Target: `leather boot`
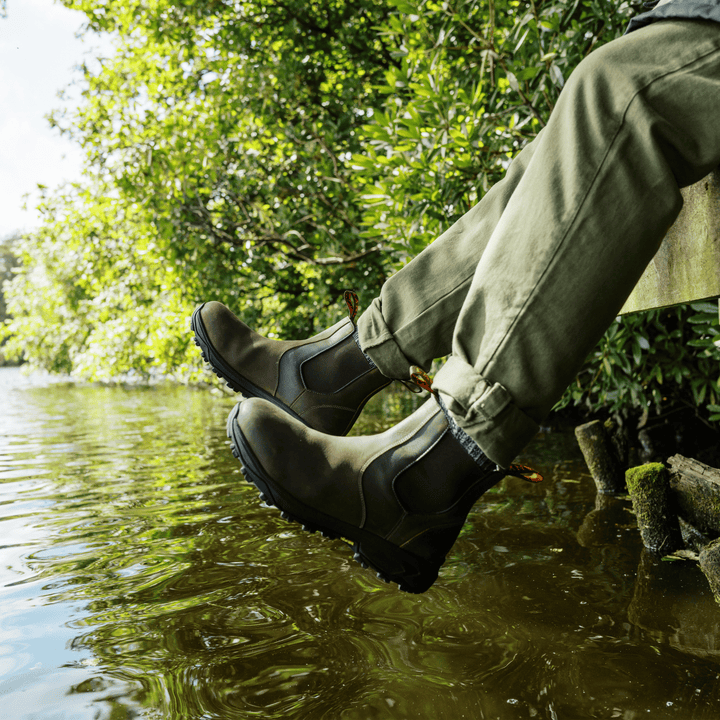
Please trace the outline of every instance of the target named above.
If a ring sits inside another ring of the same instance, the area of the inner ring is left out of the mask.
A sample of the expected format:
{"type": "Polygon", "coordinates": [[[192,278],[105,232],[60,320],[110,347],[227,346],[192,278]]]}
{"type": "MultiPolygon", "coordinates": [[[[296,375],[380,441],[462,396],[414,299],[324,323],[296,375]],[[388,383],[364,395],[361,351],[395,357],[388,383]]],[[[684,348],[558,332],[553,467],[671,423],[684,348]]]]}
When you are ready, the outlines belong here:
{"type": "Polygon", "coordinates": [[[401,590],[421,594],[433,584],[475,501],[507,474],[486,457],[474,443],[474,460],[451,432],[447,418],[433,395],[424,405],[394,428],[373,436],[338,438],[314,431],[261,399],[241,401],[230,414],[227,427],[234,455],[242,462],[245,477],[258,487],[261,499],[281,509],[284,518],[300,522],[307,531],[319,531],[332,538],[342,537],[352,542],[356,560],[364,567],[372,567],[381,579],[398,583],[401,590]]]}
{"type": "Polygon", "coordinates": [[[360,349],[353,335],[355,327],[350,317],[341,321],[317,335],[302,341],[279,341],[265,338],[252,330],[220,302],[207,302],[193,313],[191,324],[203,356],[217,375],[225,380],[231,388],[247,397],[258,397],[267,400],[314,429],[334,435],[345,435],[351,428],[368,399],[392,381],[371,364],[360,349]]]}

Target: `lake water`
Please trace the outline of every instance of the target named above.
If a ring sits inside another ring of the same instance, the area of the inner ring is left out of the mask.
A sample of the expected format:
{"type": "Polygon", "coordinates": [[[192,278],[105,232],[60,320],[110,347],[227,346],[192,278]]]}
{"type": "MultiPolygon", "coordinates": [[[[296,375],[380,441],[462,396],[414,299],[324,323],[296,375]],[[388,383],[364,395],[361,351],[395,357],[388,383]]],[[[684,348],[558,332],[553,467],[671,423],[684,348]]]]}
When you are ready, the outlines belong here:
{"type": "MultiPolygon", "coordinates": [[[[132,388],[77,385],[24,378],[17,369],[0,369],[0,716],[5,720],[75,720],[257,718],[356,720],[420,718],[430,720],[636,718],[720,718],[720,612],[699,569],[690,562],[661,563],[643,553],[628,500],[599,501],[571,433],[541,433],[523,456],[547,478],[538,486],[507,478],[476,505],[435,586],[423,596],[406,595],[360,568],[342,543],[306,533],[261,504],[230,452],[223,425],[234,399],[204,391],[173,387],[132,388]]],[[[410,410],[411,396],[400,394],[376,398],[358,431],[377,431],[410,410]]]]}

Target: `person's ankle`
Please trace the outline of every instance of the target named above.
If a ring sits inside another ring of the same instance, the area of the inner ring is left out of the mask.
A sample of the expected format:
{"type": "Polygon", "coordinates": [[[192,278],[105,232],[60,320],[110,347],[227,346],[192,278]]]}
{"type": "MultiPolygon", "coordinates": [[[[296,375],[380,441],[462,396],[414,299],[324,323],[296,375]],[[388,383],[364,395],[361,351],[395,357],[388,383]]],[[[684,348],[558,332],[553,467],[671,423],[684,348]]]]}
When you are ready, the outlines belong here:
{"type": "Polygon", "coordinates": [[[371,368],[377,368],[377,366],[370,356],[364,351],[360,342],[359,335],[359,328],[356,326],[352,335],[353,338],[359,349],[369,364],[371,368]]]}
{"type": "Polygon", "coordinates": [[[451,434],[463,449],[476,463],[483,470],[488,470],[497,468],[497,464],[488,458],[476,442],[463,430],[459,426],[438,393],[436,393],[435,397],[448,422],[449,430],[451,434]]]}

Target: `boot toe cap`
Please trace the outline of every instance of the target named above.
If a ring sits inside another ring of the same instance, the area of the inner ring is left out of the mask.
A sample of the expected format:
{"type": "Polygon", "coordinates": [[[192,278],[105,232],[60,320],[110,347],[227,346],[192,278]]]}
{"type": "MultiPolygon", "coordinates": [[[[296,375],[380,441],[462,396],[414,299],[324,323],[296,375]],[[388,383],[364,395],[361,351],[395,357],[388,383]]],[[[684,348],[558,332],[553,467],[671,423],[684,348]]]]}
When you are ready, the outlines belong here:
{"type": "Polygon", "coordinates": [[[242,332],[247,326],[234,315],[226,306],[219,302],[215,301],[211,301],[204,304],[200,310],[199,314],[206,332],[209,341],[216,347],[221,346],[225,338],[236,336],[238,332],[242,332]]]}
{"type": "Polygon", "coordinates": [[[306,436],[309,430],[303,423],[290,416],[272,403],[260,398],[249,398],[240,402],[234,417],[235,432],[240,434],[264,468],[272,475],[283,476],[287,474],[302,456],[307,443],[306,436]]]}

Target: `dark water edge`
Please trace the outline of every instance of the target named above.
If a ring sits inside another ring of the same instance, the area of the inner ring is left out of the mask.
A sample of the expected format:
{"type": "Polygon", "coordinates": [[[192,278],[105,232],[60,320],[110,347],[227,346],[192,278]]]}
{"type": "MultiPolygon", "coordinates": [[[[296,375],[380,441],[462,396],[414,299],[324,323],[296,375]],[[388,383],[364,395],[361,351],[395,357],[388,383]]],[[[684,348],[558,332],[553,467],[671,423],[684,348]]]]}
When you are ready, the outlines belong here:
{"type": "MultiPolygon", "coordinates": [[[[538,487],[508,477],[476,505],[435,586],[423,596],[405,595],[358,567],[341,541],[328,541],[283,521],[276,510],[264,508],[229,452],[223,425],[233,399],[179,387],[131,388],[88,386],[23,379],[18,369],[0,369],[0,713],[4,719],[256,718],[369,720],[375,718],[571,719],[596,718],[720,718],[720,613],[698,568],[690,563],[659,563],[643,553],[628,500],[599,501],[571,433],[540,433],[523,457],[547,477],[538,487]]],[[[364,415],[359,432],[376,432],[412,410],[415,399],[405,393],[377,399],[364,415]]]]}

